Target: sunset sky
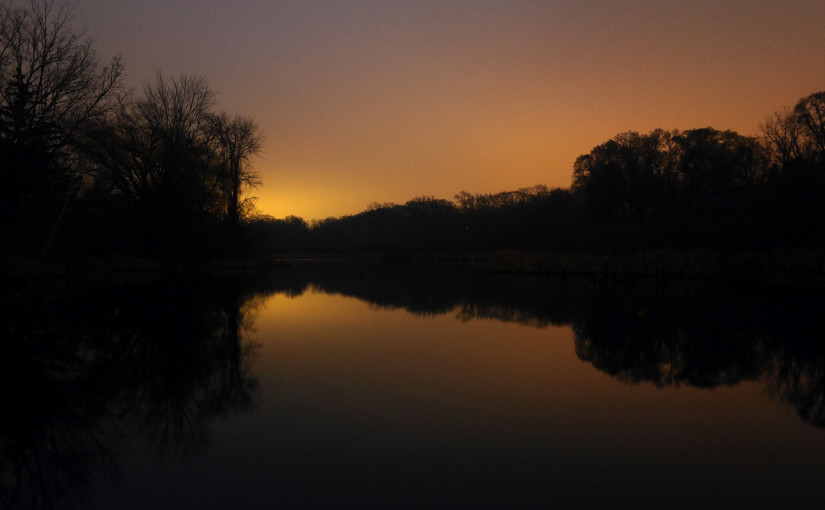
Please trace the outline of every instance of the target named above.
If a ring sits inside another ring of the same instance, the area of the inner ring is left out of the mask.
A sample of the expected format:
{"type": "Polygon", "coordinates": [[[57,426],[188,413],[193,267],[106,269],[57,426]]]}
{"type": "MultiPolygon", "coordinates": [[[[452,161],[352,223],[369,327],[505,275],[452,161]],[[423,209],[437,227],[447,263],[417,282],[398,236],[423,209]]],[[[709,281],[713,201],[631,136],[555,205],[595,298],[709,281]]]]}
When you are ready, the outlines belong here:
{"type": "Polygon", "coordinates": [[[103,59],[121,53],[126,63],[128,84],[138,86],[158,69],[167,74],[193,73],[205,76],[217,94],[219,109],[253,117],[265,133],[263,153],[254,163],[265,184],[255,192],[261,212],[277,217],[296,215],[309,219],[358,213],[372,202],[404,202],[421,194],[449,199],[458,192],[489,193],[541,184],[569,187],[574,159],[621,131],[709,127],[754,135],[769,114],[825,87],[825,0],[691,1],[672,2],[648,0],[594,1],[442,1],[102,0],[76,0],[75,23],[86,27],[103,59]]]}

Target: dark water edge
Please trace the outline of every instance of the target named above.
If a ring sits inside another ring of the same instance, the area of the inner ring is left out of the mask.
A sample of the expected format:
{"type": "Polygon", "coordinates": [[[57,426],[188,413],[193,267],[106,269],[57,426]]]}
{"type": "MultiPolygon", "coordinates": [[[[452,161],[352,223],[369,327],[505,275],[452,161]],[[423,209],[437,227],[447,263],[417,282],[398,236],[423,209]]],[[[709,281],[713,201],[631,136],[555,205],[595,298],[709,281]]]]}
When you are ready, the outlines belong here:
{"type": "MultiPolygon", "coordinates": [[[[573,330],[577,357],[599,370],[625,383],[706,388],[728,387],[747,381],[759,383],[779,404],[792,406],[804,424],[825,429],[825,325],[821,319],[825,293],[820,287],[770,283],[667,280],[606,281],[592,278],[560,278],[537,274],[502,274],[465,264],[353,263],[340,261],[320,263],[295,261],[263,270],[239,269],[175,278],[135,272],[122,279],[74,279],[68,284],[35,287],[3,295],[0,329],[0,508],[61,508],[83,503],[99,484],[117,479],[119,470],[115,444],[136,442],[161,456],[185,456],[207,447],[209,424],[223,417],[255,412],[257,380],[249,365],[256,352],[244,333],[254,327],[255,309],[261,299],[276,293],[297,297],[311,290],[357,298],[381,309],[398,309],[422,316],[452,314],[464,321],[486,319],[538,327],[569,325],[573,330]]],[[[444,493],[410,495],[412,506],[440,497],[447,503],[455,494],[443,486],[444,493]]],[[[498,490],[505,501],[508,496],[508,474],[502,473],[498,490]]],[[[472,484],[456,473],[455,484],[472,484]]],[[[531,495],[522,494],[526,505],[531,495]]]]}
{"type": "Polygon", "coordinates": [[[484,264],[488,270],[497,272],[543,274],[564,277],[568,276],[589,277],[611,280],[630,281],[640,279],[766,282],[818,285],[825,285],[825,254],[815,250],[804,250],[759,252],[745,251],[668,250],[621,254],[584,254],[505,252],[491,253],[484,264]]]}
{"type": "Polygon", "coordinates": [[[708,250],[694,249],[690,250],[663,250],[621,253],[599,252],[561,252],[502,250],[491,252],[457,253],[287,254],[262,257],[229,258],[182,262],[170,267],[153,259],[129,257],[112,257],[63,261],[41,261],[7,258],[0,259],[0,275],[10,288],[25,286],[33,282],[57,283],[78,280],[111,283],[173,277],[189,277],[208,278],[241,272],[296,266],[363,266],[406,265],[427,267],[466,266],[492,273],[545,275],[557,278],[573,278],[618,281],[652,280],[750,282],[777,283],[812,286],[825,286],[825,252],[813,249],[791,249],[764,251],[708,250]]]}

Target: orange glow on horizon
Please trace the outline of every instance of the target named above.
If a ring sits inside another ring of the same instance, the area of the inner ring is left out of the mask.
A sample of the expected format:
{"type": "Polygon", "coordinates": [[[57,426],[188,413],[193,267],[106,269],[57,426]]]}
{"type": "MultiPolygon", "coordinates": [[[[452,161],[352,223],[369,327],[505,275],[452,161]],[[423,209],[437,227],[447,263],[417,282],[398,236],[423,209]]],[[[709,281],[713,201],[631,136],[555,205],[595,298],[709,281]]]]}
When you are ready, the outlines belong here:
{"type": "Polygon", "coordinates": [[[229,5],[212,0],[199,3],[197,12],[176,4],[88,0],[77,5],[77,21],[88,28],[100,55],[123,54],[130,83],[137,86],[157,70],[202,74],[217,92],[218,108],[253,117],[265,134],[263,153],[255,163],[264,183],[256,192],[260,212],[277,217],[295,215],[310,220],[358,213],[374,202],[403,202],[423,194],[448,199],[459,192],[492,193],[542,184],[552,187],[569,187],[574,159],[620,132],[712,127],[754,136],[767,116],[825,87],[825,3],[819,0],[793,2],[753,1],[745,10],[739,2],[684,2],[666,7],[648,0],[620,2],[477,2],[471,7],[453,2],[358,2],[354,3],[270,2],[229,5]]]}

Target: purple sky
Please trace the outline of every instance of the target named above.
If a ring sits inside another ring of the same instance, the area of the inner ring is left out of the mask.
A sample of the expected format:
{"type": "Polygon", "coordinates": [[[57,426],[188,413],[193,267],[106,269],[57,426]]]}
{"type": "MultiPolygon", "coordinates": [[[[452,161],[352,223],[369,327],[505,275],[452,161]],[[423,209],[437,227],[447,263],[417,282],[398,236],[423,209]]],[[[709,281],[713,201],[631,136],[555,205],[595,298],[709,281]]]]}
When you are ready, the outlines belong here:
{"type": "Polygon", "coordinates": [[[87,28],[103,58],[120,52],[126,62],[129,83],[138,85],[157,70],[203,74],[218,94],[218,108],[253,117],[265,133],[264,154],[255,162],[265,185],[256,191],[260,211],[279,217],[294,214],[308,219],[357,213],[373,202],[403,202],[420,195],[450,198],[459,191],[494,192],[540,184],[569,187],[574,159],[621,131],[707,127],[757,134],[759,123],[773,112],[825,87],[825,0],[774,1],[445,1],[274,1],[76,0],[76,22],[87,28]]]}

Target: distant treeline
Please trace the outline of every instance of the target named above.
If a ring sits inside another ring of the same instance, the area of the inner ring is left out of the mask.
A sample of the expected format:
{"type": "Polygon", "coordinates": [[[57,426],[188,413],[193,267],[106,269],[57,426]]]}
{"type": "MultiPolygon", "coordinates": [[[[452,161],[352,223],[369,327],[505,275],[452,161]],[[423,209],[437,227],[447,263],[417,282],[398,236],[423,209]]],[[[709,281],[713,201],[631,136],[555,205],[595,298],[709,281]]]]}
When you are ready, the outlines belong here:
{"type": "Polygon", "coordinates": [[[710,128],[667,131],[658,129],[646,134],[627,132],[618,135],[576,159],[571,189],[550,189],[544,186],[492,194],[458,193],[452,201],[425,196],[400,204],[375,204],[356,215],[310,222],[294,216],[283,219],[259,218],[250,224],[251,234],[265,252],[372,253],[396,255],[420,252],[460,252],[510,249],[568,251],[632,251],[656,249],[722,249],[823,248],[825,239],[825,91],[800,99],[795,108],[776,113],[762,126],[760,138],[710,128]]]}
{"type": "Polygon", "coordinates": [[[252,119],[214,111],[214,95],[204,78],[190,75],[165,76],[159,72],[136,93],[123,87],[124,64],[119,57],[102,63],[86,35],[71,28],[71,9],[64,3],[32,0],[19,7],[22,2],[4,2],[0,7],[0,240],[0,260],[70,260],[82,257],[125,255],[156,258],[172,265],[183,259],[238,252],[241,226],[252,205],[242,193],[259,182],[248,162],[260,149],[261,134],[252,119]]]}
{"type": "Polygon", "coordinates": [[[553,190],[543,186],[492,194],[459,193],[451,200],[425,196],[400,204],[375,204],[357,215],[307,222],[299,217],[275,218],[258,216],[245,192],[261,183],[249,162],[260,150],[261,132],[250,118],[214,111],[214,95],[204,78],[187,75],[165,76],[159,72],[136,93],[122,86],[124,66],[119,57],[102,64],[91,42],[70,27],[70,11],[63,3],[33,1],[22,8],[11,2],[0,8],[0,264],[53,260],[65,262],[106,257],[153,258],[168,266],[217,257],[282,254],[379,254],[392,257],[420,253],[461,253],[503,250],[630,252],[657,249],[722,249],[823,248],[825,239],[825,91],[801,98],[794,108],[777,112],[763,124],[759,138],[711,128],[619,134],[575,160],[571,188],[553,190]]]}

